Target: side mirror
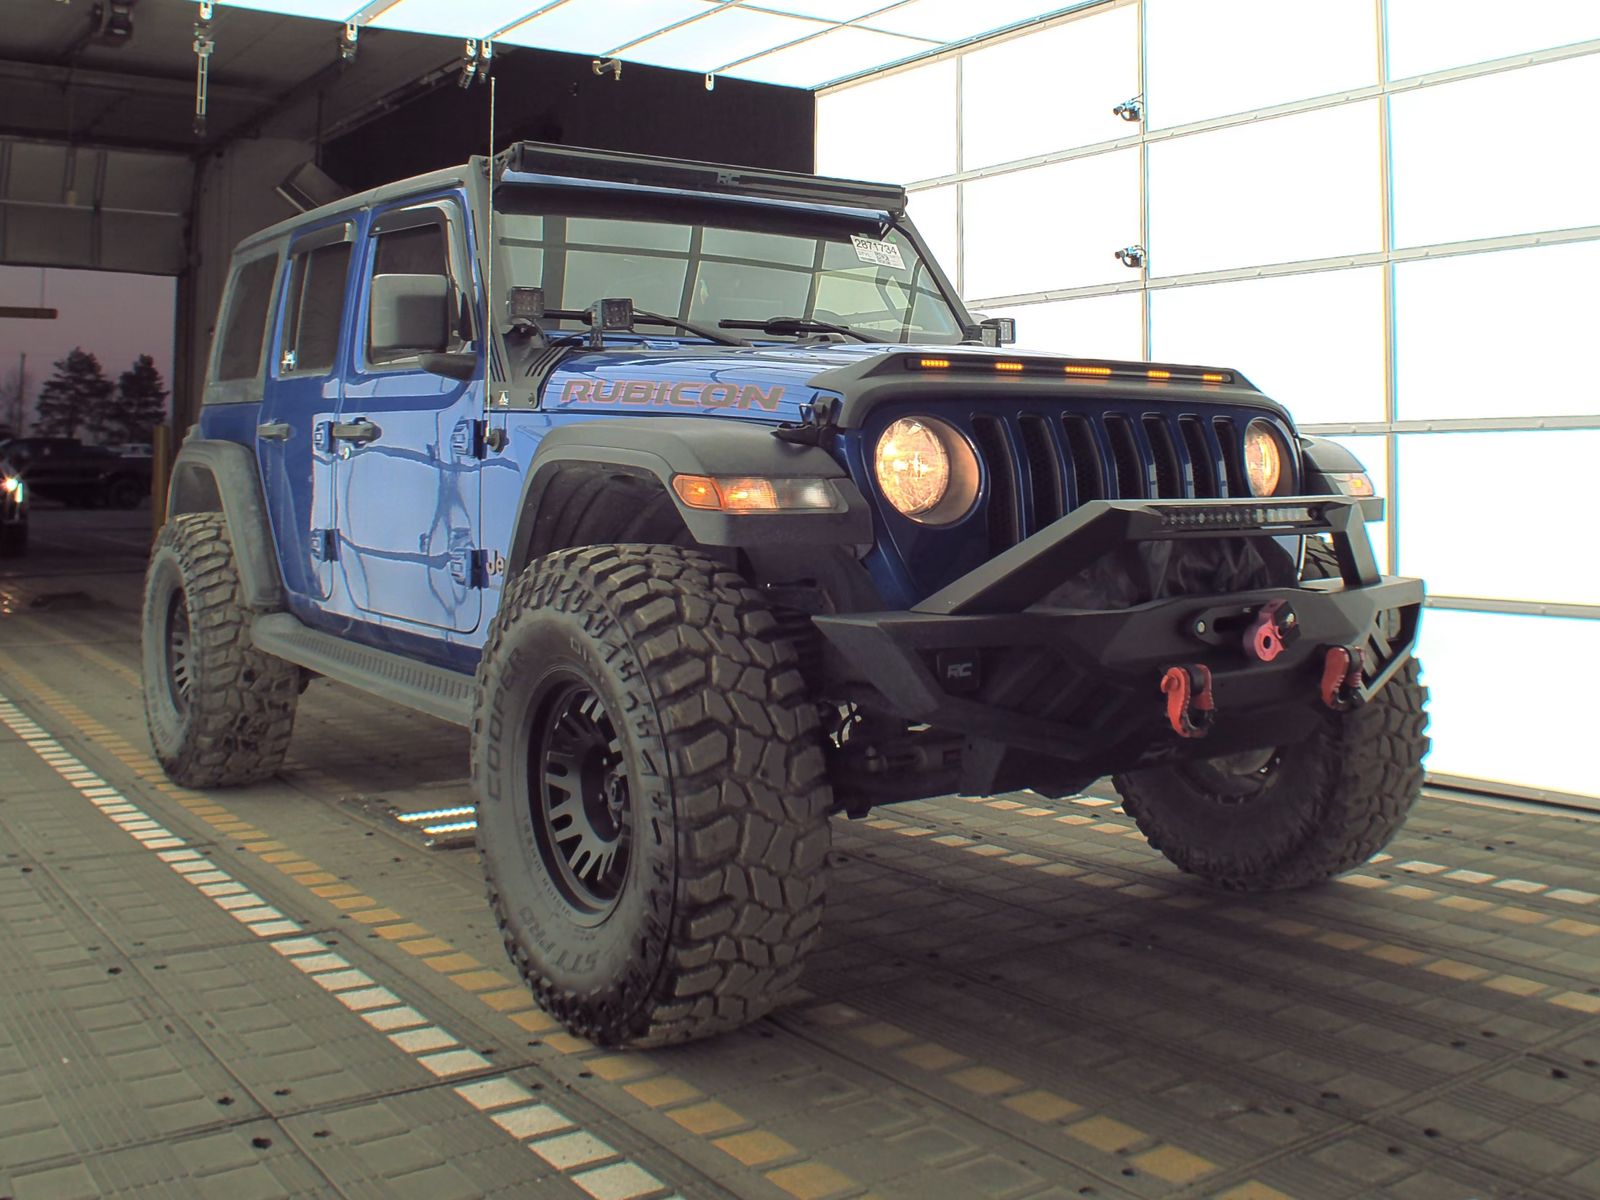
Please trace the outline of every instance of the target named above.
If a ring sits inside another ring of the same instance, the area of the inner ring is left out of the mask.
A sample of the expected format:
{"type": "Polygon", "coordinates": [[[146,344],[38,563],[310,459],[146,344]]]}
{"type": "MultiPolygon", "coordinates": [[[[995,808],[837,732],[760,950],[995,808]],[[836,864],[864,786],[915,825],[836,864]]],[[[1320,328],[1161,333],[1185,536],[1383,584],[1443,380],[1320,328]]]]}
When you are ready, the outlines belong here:
{"type": "Polygon", "coordinates": [[[444,275],[386,274],[374,276],[371,291],[369,341],[371,352],[378,357],[407,357],[417,354],[444,352],[450,344],[453,321],[452,284],[444,275]]]}

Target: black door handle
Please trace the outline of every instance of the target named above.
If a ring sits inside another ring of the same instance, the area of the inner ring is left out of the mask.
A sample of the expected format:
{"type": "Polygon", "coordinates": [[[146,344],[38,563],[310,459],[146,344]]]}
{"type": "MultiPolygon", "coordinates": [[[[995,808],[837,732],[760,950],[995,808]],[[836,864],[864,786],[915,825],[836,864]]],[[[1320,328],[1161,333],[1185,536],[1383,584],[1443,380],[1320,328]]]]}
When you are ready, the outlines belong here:
{"type": "Polygon", "coordinates": [[[377,440],[381,435],[381,428],[367,419],[358,419],[350,422],[337,422],[332,424],[330,432],[333,441],[345,441],[362,444],[377,440]]]}
{"type": "Polygon", "coordinates": [[[257,425],[258,438],[264,440],[272,440],[287,441],[292,431],[290,424],[286,422],[276,422],[257,425]]]}

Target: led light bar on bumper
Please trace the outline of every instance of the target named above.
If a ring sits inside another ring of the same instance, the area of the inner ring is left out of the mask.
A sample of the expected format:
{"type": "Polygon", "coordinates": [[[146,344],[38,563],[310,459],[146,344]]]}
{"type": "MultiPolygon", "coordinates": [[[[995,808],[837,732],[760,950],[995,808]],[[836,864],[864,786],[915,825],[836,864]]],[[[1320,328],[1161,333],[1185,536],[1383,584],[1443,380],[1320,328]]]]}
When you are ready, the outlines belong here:
{"type": "Polygon", "coordinates": [[[678,474],[672,480],[674,490],[683,503],[692,508],[737,514],[771,512],[842,512],[846,507],[842,498],[829,480],[820,478],[792,478],[713,476],[678,474]]]}

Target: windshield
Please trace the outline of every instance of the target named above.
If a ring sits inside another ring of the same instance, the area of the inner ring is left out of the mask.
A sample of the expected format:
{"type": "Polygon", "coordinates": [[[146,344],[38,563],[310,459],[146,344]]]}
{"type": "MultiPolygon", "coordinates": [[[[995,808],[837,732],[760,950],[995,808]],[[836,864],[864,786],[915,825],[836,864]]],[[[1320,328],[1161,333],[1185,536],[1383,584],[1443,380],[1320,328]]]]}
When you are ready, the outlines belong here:
{"type": "MultiPolygon", "coordinates": [[[[522,187],[501,191],[495,231],[512,276],[506,286],[542,286],[547,309],[582,310],[601,298],[631,298],[636,309],[759,340],[786,340],[833,333],[816,325],[840,327],[861,340],[950,344],[962,339],[961,322],[908,236],[871,218],[632,194],[617,196],[522,187]],[[784,319],[788,322],[770,331],[758,326],[784,319]]],[[[548,328],[582,330],[582,323],[549,319],[548,328]]],[[[641,319],[640,332],[654,337],[658,329],[641,319]]]]}

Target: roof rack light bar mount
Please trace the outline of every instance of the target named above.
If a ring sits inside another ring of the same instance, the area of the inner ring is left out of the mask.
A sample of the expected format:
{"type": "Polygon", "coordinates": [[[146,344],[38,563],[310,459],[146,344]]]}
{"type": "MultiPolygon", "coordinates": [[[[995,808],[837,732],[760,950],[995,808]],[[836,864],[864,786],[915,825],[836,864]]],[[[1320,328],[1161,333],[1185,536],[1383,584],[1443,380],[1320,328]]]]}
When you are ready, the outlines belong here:
{"type": "Polygon", "coordinates": [[[908,201],[903,187],[760,168],[563,146],[525,141],[514,144],[501,155],[497,179],[506,172],[691,191],[755,196],[801,203],[827,204],[902,214],[908,201]]]}

